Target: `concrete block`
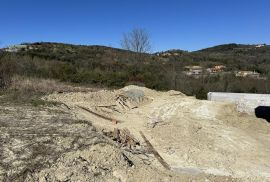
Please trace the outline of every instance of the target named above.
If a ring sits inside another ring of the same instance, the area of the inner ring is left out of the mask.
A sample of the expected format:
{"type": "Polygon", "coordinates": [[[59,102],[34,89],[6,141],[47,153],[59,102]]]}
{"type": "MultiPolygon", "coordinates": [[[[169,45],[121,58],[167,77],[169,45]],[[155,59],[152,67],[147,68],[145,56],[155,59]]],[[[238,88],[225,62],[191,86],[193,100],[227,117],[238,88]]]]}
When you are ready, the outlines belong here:
{"type": "Polygon", "coordinates": [[[266,108],[270,106],[270,94],[255,94],[239,93],[235,93],[215,92],[209,92],[208,95],[208,100],[213,101],[228,102],[235,103],[238,111],[241,112],[252,114],[255,114],[256,107],[257,108],[261,106],[267,106],[266,108]]]}

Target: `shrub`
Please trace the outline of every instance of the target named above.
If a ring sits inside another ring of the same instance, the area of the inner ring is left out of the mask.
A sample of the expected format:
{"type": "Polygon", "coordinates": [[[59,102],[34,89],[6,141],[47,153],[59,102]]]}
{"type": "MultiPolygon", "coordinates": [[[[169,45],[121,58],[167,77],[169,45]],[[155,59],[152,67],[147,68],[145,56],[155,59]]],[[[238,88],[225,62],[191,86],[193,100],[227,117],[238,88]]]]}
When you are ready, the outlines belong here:
{"type": "Polygon", "coordinates": [[[5,59],[1,59],[0,62],[0,89],[5,89],[10,85],[12,76],[13,76],[16,70],[16,66],[13,61],[9,61],[5,59]]]}
{"type": "Polygon", "coordinates": [[[203,88],[205,87],[201,87],[199,90],[195,91],[195,95],[197,99],[199,99],[203,100],[207,99],[207,94],[208,92],[203,88]]]}

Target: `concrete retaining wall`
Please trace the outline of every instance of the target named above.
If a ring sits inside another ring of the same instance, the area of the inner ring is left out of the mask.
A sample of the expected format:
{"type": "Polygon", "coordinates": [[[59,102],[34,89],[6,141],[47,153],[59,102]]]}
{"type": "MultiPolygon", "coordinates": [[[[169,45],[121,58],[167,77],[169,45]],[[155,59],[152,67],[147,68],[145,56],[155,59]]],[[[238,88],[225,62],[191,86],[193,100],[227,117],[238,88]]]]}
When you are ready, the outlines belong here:
{"type": "Polygon", "coordinates": [[[230,102],[235,103],[239,112],[243,112],[247,113],[254,114],[256,108],[257,108],[260,106],[270,106],[270,94],[254,94],[236,93],[232,93],[214,92],[209,92],[208,95],[208,100],[213,101],[230,102]]]}

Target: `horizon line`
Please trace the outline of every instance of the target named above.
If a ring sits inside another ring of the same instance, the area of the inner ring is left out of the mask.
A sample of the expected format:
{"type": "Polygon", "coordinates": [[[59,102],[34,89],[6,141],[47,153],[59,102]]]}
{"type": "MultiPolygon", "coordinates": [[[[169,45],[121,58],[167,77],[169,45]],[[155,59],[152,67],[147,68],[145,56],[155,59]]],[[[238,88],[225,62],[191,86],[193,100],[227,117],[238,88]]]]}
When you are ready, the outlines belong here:
{"type": "MultiPolygon", "coordinates": [[[[30,44],[43,43],[60,44],[72,45],[77,46],[97,46],[111,48],[116,49],[127,50],[122,48],[110,45],[96,44],[81,44],[77,43],[63,42],[43,41],[42,41],[24,42],[26,41],[22,42],[17,44],[12,44],[1,46],[1,41],[0,44],[0,49],[4,49],[10,47],[18,45],[30,44]]],[[[259,45],[263,45],[267,46],[270,44],[264,43],[241,43],[231,42],[233,43],[216,44],[215,46],[215,44],[208,47],[200,48],[202,49],[191,50],[187,50],[179,48],[171,48],[164,50],[160,50],[150,51],[150,54],[175,50],[179,50],[189,52],[194,52],[202,50],[219,46],[228,45],[232,45],[234,44],[239,45],[254,46],[259,45]]]]}

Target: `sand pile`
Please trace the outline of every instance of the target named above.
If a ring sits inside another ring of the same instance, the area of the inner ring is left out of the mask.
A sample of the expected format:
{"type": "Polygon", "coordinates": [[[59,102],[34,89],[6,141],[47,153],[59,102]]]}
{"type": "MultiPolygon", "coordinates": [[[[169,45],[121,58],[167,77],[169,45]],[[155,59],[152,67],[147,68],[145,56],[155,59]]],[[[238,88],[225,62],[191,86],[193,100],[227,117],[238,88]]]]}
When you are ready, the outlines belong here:
{"type": "MultiPolygon", "coordinates": [[[[119,90],[110,91],[102,90],[97,92],[52,94],[44,99],[63,102],[76,117],[93,122],[96,127],[107,130],[112,130],[115,128],[128,128],[134,136],[143,143],[145,141],[141,137],[139,132],[142,131],[154,147],[171,168],[174,172],[193,174],[206,174],[239,178],[249,181],[270,180],[270,126],[266,121],[250,116],[241,114],[236,111],[235,106],[229,103],[225,103],[195,100],[195,98],[186,96],[180,92],[173,91],[165,92],[159,92],[142,87],[133,86],[129,86],[119,90]],[[117,123],[111,122],[109,118],[122,122],[117,123]],[[81,107],[86,108],[91,112],[81,109],[81,107]]],[[[159,163],[154,164],[159,167],[159,163]]]]}

